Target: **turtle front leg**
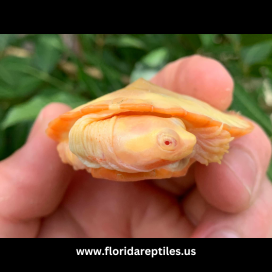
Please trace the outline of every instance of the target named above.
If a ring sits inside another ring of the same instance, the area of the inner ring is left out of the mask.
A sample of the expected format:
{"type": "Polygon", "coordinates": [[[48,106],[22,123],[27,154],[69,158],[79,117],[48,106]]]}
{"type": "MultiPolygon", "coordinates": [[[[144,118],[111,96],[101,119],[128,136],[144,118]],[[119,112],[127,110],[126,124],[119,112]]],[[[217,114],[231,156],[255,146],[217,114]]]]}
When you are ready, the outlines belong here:
{"type": "Polygon", "coordinates": [[[69,164],[69,165],[73,166],[74,170],[79,170],[86,169],[86,166],[79,160],[77,156],[70,151],[68,140],[67,141],[63,141],[58,144],[57,149],[60,157],[63,163],[69,164]]]}
{"type": "Polygon", "coordinates": [[[197,142],[195,146],[193,158],[203,164],[207,165],[212,162],[216,162],[220,164],[224,154],[228,153],[229,147],[229,143],[234,139],[229,132],[223,129],[223,125],[219,126],[199,128],[189,128],[188,131],[194,134],[197,138],[197,142]]]}

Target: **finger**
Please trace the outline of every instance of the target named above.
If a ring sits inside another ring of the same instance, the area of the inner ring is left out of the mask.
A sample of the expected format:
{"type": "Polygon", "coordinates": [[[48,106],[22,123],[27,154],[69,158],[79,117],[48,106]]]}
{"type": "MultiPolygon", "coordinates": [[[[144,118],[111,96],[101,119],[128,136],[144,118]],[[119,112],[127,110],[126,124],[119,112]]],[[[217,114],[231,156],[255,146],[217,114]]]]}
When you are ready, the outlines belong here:
{"type": "Polygon", "coordinates": [[[248,208],[254,201],[262,184],[261,183],[264,179],[271,156],[271,144],[268,138],[260,127],[256,123],[254,130],[249,134],[235,140],[231,144],[229,152],[224,157],[221,165],[212,163],[207,167],[197,163],[195,170],[195,177],[198,188],[205,200],[210,204],[220,210],[233,213],[241,211],[248,208]]]}
{"type": "Polygon", "coordinates": [[[217,209],[212,207],[208,208],[202,216],[202,218],[198,226],[195,230],[192,237],[204,238],[202,237],[213,238],[239,238],[237,237],[247,238],[260,237],[258,238],[272,237],[272,198],[271,200],[272,188],[271,184],[266,178],[259,192],[258,197],[250,208],[240,213],[232,214],[220,211],[217,209]]]}
{"type": "Polygon", "coordinates": [[[38,231],[40,224],[40,220],[36,219],[20,221],[7,219],[2,217],[2,219],[0,216],[0,238],[12,238],[16,237],[17,238],[27,238],[36,237],[38,233],[38,231]]]}
{"type": "Polygon", "coordinates": [[[192,190],[182,199],[181,206],[187,218],[194,226],[198,226],[203,216],[208,208],[211,207],[205,200],[196,187],[192,190]]]}
{"type": "Polygon", "coordinates": [[[156,84],[167,89],[183,94],[192,96],[206,102],[215,107],[221,110],[225,110],[231,105],[234,84],[231,76],[221,63],[213,59],[197,55],[183,58],[169,64],[158,73],[151,81],[156,84]]]}
{"type": "Polygon", "coordinates": [[[10,221],[15,222],[22,220],[30,220],[33,218],[44,216],[53,211],[59,203],[72,176],[73,171],[70,167],[62,163],[57,153],[55,142],[46,136],[45,131],[48,124],[52,119],[71,109],[64,104],[55,103],[44,108],[37,119],[30,134],[30,138],[25,145],[10,157],[0,163],[0,217],[10,221]]]}

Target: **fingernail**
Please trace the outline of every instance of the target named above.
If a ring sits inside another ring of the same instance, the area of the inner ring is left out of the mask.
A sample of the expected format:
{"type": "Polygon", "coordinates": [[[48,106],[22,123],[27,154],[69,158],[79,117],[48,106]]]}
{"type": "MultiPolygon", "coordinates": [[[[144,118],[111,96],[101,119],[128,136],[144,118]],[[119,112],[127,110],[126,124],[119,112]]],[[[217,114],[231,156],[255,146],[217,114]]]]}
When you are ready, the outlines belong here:
{"type": "Polygon", "coordinates": [[[225,163],[228,167],[241,182],[245,187],[249,193],[251,195],[256,184],[257,180],[257,163],[254,158],[250,151],[245,148],[241,146],[236,145],[238,146],[233,145],[230,149],[228,154],[225,155],[223,159],[223,163],[225,163]]]}
{"type": "Polygon", "coordinates": [[[213,232],[207,236],[205,237],[208,238],[239,238],[239,236],[236,232],[229,230],[218,230],[214,232],[213,232]]]}

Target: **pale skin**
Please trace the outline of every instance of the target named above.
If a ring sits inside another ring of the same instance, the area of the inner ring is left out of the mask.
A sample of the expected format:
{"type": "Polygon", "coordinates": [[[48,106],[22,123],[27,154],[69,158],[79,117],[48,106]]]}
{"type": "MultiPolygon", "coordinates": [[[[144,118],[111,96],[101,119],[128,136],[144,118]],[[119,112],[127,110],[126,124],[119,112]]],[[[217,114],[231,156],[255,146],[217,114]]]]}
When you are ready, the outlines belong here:
{"type": "MultiPolygon", "coordinates": [[[[47,106],[40,113],[32,129],[26,144],[14,154],[0,163],[0,237],[272,237],[272,186],[265,174],[271,157],[271,143],[257,123],[253,132],[232,142],[229,154],[225,155],[221,165],[212,162],[208,167],[197,163],[193,166],[186,177],[166,180],[144,181],[124,183],[95,179],[85,171],[75,171],[69,166],[62,163],[56,149],[57,143],[46,136],[45,129],[50,121],[71,108],[63,104],[54,103],[47,106]]],[[[198,98],[221,110],[226,110],[232,101],[233,81],[226,69],[215,60],[198,56],[190,56],[169,64],[152,79],[154,83],[168,89],[198,98]]]]}

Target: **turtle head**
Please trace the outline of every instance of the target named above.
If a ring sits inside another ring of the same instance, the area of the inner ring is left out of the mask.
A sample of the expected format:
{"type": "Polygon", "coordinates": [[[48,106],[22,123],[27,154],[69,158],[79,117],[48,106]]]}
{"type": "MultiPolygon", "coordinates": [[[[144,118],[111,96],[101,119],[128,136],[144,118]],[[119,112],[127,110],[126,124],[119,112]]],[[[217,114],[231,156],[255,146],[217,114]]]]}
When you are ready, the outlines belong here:
{"type": "Polygon", "coordinates": [[[139,171],[148,171],[171,164],[186,157],[192,153],[196,142],[196,138],[194,134],[188,132],[183,122],[177,118],[166,118],[149,115],[133,115],[129,116],[120,116],[115,122],[113,136],[113,149],[120,162],[132,170],[139,171]]]}

